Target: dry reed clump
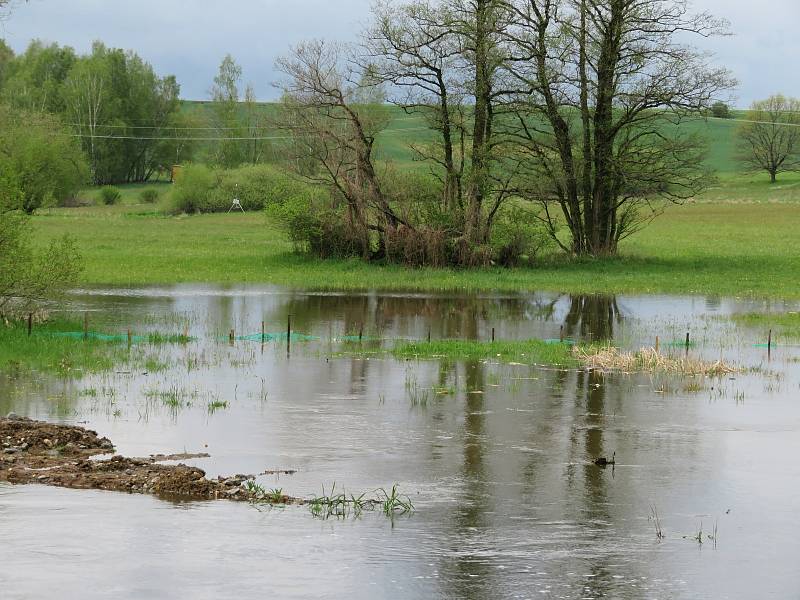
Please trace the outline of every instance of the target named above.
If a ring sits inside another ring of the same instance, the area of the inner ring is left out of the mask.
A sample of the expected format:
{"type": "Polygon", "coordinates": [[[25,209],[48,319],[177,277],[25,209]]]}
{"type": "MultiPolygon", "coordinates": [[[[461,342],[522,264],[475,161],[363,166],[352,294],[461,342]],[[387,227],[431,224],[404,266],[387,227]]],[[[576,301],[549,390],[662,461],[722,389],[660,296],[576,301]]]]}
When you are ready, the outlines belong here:
{"type": "Polygon", "coordinates": [[[662,355],[653,348],[643,348],[636,352],[624,352],[612,346],[586,348],[577,346],[573,351],[578,359],[589,367],[607,370],[613,370],[633,372],[658,372],[679,373],[685,375],[695,375],[718,376],[736,372],[736,368],[720,360],[713,362],[688,357],[680,358],[662,355]]]}

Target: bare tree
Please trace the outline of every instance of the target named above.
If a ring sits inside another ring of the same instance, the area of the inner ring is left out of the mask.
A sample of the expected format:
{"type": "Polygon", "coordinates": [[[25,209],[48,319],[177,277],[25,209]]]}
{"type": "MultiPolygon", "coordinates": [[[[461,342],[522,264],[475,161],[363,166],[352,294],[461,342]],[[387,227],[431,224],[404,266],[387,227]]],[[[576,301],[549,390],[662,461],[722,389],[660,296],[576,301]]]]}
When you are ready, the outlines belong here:
{"type": "Polygon", "coordinates": [[[747,122],[742,124],[737,133],[739,157],[743,164],[751,170],[769,172],[771,183],[775,183],[778,173],[784,171],[792,171],[800,169],[800,100],[779,95],[774,95],[765,100],[754,102],[747,114],[747,122]]]}
{"type": "Polygon", "coordinates": [[[398,97],[392,100],[410,115],[420,115],[431,129],[438,133],[438,141],[432,144],[413,144],[412,148],[420,159],[434,164],[432,171],[436,177],[443,169],[443,209],[448,210],[463,210],[463,180],[465,168],[466,120],[464,101],[463,57],[448,14],[441,7],[426,0],[421,0],[398,6],[386,1],[374,7],[375,22],[365,34],[366,61],[373,65],[378,76],[398,89],[398,97]]]}
{"type": "Polygon", "coordinates": [[[292,135],[297,158],[312,157],[317,167],[314,174],[306,173],[306,177],[326,185],[347,203],[347,222],[361,238],[362,253],[366,259],[371,254],[370,231],[378,232],[380,241],[387,226],[394,227],[401,223],[412,227],[395,213],[383,191],[373,160],[376,135],[385,127],[387,120],[380,91],[367,73],[354,70],[347,47],[320,41],[310,41],[294,47],[290,55],[277,60],[277,67],[287,78],[283,85],[283,119],[279,126],[292,135]]]}
{"type": "Polygon", "coordinates": [[[459,216],[462,241],[473,247],[487,243],[495,214],[507,196],[506,183],[499,157],[494,124],[503,90],[497,88],[498,75],[505,60],[502,33],[507,24],[508,11],[500,0],[419,0],[398,6],[386,2],[376,6],[376,24],[368,31],[366,45],[368,60],[376,60],[376,68],[385,79],[404,92],[393,100],[410,113],[422,113],[439,137],[438,145],[415,148],[419,156],[443,169],[443,205],[459,216]]]}
{"type": "Polygon", "coordinates": [[[710,181],[709,172],[703,168],[703,141],[698,137],[682,133],[676,126],[685,119],[700,116],[734,82],[726,70],[710,66],[707,55],[681,41],[692,35],[702,37],[725,34],[726,23],[706,13],[690,15],[686,0],[508,0],[504,3],[513,16],[506,35],[509,56],[504,73],[513,86],[506,98],[516,113],[515,124],[506,123],[504,134],[527,168],[527,177],[518,179],[519,194],[542,204],[544,218],[555,241],[574,254],[615,254],[620,240],[637,230],[654,216],[664,201],[678,202],[699,193],[710,181]],[[556,234],[562,218],[569,230],[572,242],[564,245],[556,234]]]}

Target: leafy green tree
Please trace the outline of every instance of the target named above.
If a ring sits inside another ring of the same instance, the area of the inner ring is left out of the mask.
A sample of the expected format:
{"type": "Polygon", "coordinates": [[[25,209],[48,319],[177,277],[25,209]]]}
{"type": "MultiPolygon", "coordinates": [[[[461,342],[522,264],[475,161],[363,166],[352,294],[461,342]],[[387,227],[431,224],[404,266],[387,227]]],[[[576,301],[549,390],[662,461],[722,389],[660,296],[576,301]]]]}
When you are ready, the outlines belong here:
{"type": "Polygon", "coordinates": [[[92,181],[99,184],[144,181],[150,178],[162,168],[164,154],[172,149],[171,140],[160,139],[172,135],[167,127],[173,126],[179,111],[179,86],[174,76],[158,77],[151,66],[134,53],[107,47],[98,41],[94,43],[90,55],[79,56],[70,48],[33,41],[23,54],[10,59],[5,67],[0,55],[0,73],[4,73],[0,97],[13,106],[27,110],[58,115],[79,136],[84,150],[89,157],[92,181]]]}
{"type": "Polygon", "coordinates": [[[1,91],[7,75],[7,71],[10,64],[14,58],[14,51],[6,44],[5,40],[0,39],[0,89],[1,91]]]}
{"type": "Polygon", "coordinates": [[[714,103],[711,107],[711,113],[713,117],[726,119],[731,118],[731,114],[730,107],[724,102],[719,101],[714,103]]]}
{"type": "Polygon", "coordinates": [[[4,184],[0,189],[15,189],[15,193],[5,192],[4,205],[8,208],[20,209],[29,214],[43,206],[62,203],[73,195],[88,179],[88,170],[85,158],[78,142],[56,118],[47,114],[31,112],[0,105],[0,158],[3,162],[4,184]]]}
{"type": "Polygon", "coordinates": [[[67,237],[53,242],[43,251],[36,251],[33,246],[29,218],[21,212],[0,208],[0,316],[7,318],[33,311],[43,302],[59,299],[66,289],[75,283],[81,270],[81,258],[73,240],[67,237]]]}
{"type": "Polygon", "coordinates": [[[169,128],[179,110],[179,86],[174,76],[158,77],[150,66],[134,53],[109,48],[98,42],[93,45],[91,55],[80,58],[69,74],[65,86],[65,96],[68,106],[67,115],[83,137],[84,146],[91,159],[93,180],[99,184],[121,182],[147,181],[162,167],[163,147],[171,141],[159,139],[170,135],[169,128]]]}
{"type": "MultiPolygon", "coordinates": [[[[243,71],[230,54],[223,58],[211,89],[213,121],[219,138],[240,138],[245,137],[246,129],[243,125],[240,113],[239,98],[240,100],[239,87],[243,71]]],[[[220,139],[217,143],[213,158],[214,163],[224,167],[235,167],[245,162],[247,155],[247,145],[236,139],[220,139]]],[[[253,98],[248,98],[248,103],[252,102],[253,98]]]]}
{"type": "Polygon", "coordinates": [[[7,154],[0,152],[0,317],[5,319],[33,311],[44,301],[57,300],[69,286],[74,284],[81,269],[81,259],[73,242],[68,236],[53,242],[43,251],[38,252],[33,248],[30,220],[20,209],[24,199],[23,186],[14,162],[7,154]]]}
{"type": "Polygon", "coordinates": [[[6,73],[2,91],[2,100],[18,108],[62,114],[66,108],[63,96],[63,86],[68,73],[77,60],[75,53],[71,47],[60,47],[56,44],[44,45],[40,40],[33,40],[24,53],[9,61],[5,69],[6,73]]]}

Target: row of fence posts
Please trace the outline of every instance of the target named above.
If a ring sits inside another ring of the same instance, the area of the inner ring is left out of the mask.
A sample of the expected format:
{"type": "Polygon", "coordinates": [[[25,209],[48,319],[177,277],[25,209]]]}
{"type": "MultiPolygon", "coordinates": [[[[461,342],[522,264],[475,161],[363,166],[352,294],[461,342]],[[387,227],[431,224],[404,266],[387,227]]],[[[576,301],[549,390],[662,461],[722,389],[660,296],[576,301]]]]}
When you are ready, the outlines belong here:
{"type": "MultiPolygon", "coordinates": [[[[291,347],[292,321],[292,316],[290,313],[287,317],[287,332],[286,336],[287,344],[287,355],[290,351],[291,347]]],[[[83,339],[87,340],[89,336],[89,316],[88,311],[85,311],[83,321],[83,339]]],[[[33,313],[29,313],[27,319],[27,335],[31,337],[33,330],[33,313]]],[[[769,329],[767,344],[768,358],[771,358],[772,338],[772,329],[769,329]]],[[[265,321],[261,320],[261,343],[264,344],[266,340],[265,321]]],[[[691,344],[690,334],[687,330],[684,347],[687,354],[691,344]]],[[[232,327],[229,332],[229,342],[231,346],[235,343],[235,331],[232,327]]],[[[564,324],[560,325],[559,340],[562,344],[565,340],[564,324]]],[[[132,344],[133,335],[131,329],[127,328],[127,342],[129,346],[132,344]]],[[[363,323],[359,325],[358,340],[362,344],[363,336],[363,323]]],[[[657,335],[655,338],[655,350],[657,354],[660,349],[660,339],[657,335]]],[[[491,341],[494,343],[496,339],[496,332],[495,327],[491,327],[491,341]]],[[[431,343],[431,329],[429,326],[427,334],[427,342],[431,343]]],[[[188,338],[188,325],[184,329],[184,337],[188,338]]]]}

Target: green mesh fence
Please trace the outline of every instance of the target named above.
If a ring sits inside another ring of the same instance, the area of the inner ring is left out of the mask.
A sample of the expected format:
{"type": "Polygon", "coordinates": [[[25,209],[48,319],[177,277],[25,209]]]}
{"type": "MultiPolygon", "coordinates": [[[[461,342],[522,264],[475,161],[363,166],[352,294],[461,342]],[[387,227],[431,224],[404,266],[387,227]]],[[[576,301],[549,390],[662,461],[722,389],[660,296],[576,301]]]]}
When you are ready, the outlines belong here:
{"type": "Polygon", "coordinates": [[[127,333],[115,334],[110,334],[90,331],[85,333],[82,331],[77,332],[46,332],[44,335],[78,340],[87,339],[109,342],[126,342],[130,339],[131,342],[138,343],[187,343],[195,340],[195,338],[181,335],[166,335],[157,333],[153,333],[146,335],[132,335],[128,337],[127,333]]]}
{"type": "MultiPolygon", "coordinates": [[[[255,341],[259,342],[278,341],[287,341],[287,335],[286,331],[281,333],[258,333],[235,336],[234,339],[238,341],[255,341]]],[[[315,336],[292,332],[290,337],[290,341],[313,341],[321,339],[317,336],[315,336]]],[[[225,340],[231,339],[228,337],[219,338],[225,340]]]]}

